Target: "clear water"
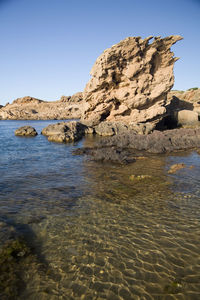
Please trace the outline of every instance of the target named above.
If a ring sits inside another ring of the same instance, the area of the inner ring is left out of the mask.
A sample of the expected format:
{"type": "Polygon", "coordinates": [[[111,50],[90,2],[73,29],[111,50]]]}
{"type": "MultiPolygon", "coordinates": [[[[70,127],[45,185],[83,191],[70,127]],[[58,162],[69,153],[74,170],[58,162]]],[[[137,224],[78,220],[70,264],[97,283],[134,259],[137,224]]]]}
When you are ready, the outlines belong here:
{"type": "Polygon", "coordinates": [[[34,250],[35,259],[29,261],[29,265],[22,265],[20,275],[23,279],[23,287],[15,299],[147,299],[200,299],[200,157],[195,151],[171,156],[154,156],[147,158],[142,158],[127,166],[94,162],[71,154],[74,148],[94,143],[92,136],[76,144],[59,144],[51,143],[42,135],[32,138],[14,137],[14,129],[24,125],[32,125],[39,132],[48,124],[59,121],[0,121],[0,221],[12,226],[23,235],[34,250]],[[173,163],[186,163],[185,168],[172,175],[167,174],[169,168],[173,163]],[[150,175],[150,177],[142,180],[130,180],[130,175],[150,175]]]}

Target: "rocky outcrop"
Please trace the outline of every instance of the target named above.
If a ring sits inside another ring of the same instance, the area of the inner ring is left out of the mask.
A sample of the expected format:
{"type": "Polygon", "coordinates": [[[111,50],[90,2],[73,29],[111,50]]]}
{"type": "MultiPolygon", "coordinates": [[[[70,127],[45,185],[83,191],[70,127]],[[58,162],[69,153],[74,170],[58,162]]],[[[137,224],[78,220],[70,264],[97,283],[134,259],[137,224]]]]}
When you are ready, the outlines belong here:
{"type": "Polygon", "coordinates": [[[76,93],[75,95],[66,97],[67,96],[62,96],[60,100],[56,101],[45,101],[41,100],[31,97],[25,97],[16,99],[12,104],[8,104],[0,109],[0,119],[8,119],[27,120],[31,119],[32,120],[61,119],[76,119],[81,117],[83,108],[84,108],[82,97],[82,93],[76,93]]]}
{"type": "Polygon", "coordinates": [[[73,142],[77,141],[83,137],[87,131],[87,126],[75,121],[71,121],[73,122],[63,122],[55,124],[51,124],[44,128],[41,133],[46,136],[47,136],[49,141],[56,142],[60,143],[73,142]]]}
{"type": "Polygon", "coordinates": [[[169,92],[168,97],[168,103],[170,104],[170,108],[174,111],[187,110],[189,110],[197,112],[200,117],[200,89],[198,88],[192,88],[186,91],[181,91],[173,90],[169,92]]]}
{"type": "MultiPolygon", "coordinates": [[[[192,88],[185,91],[173,90],[170,91],[168,95],[168,99],[171,99],[173,96],[177,98],[181,101],[185,101],[187,103],[193,104],[195,107],[195,104],[200,104],[200,103],[197,102],[200,102],[200,88],[192,88]]],[[[183,107],[185,108],[184,105],[183,107]]]]}
{"type": "Polygon", "coordinates": [[[31,126],[25,126],[21,127],[15,130],[15,135],[18,136],[25,136],[32,137],[37,135],[37,131],[31,126]]]}
{"type": "Polygon", "coordinates": [[[180,36],[170,36],[165,38],[155,37],[152,43],[148,43],[152,38],[152,36],[145,39],[138,37],[130,37],[113,46],[102,53],[96,61],[91,71],[91,79],[86,86],[83,95],[86,105],[82,119],[85,123],[89,123],[96,125],[105,120],[113,122],[118,121],[122,122],[126,124],[152,122],[156,124],[161,120],[166,113],[166,106],[167,94],[171,89],[174,83],[173,66],[177,58],[174,58],[170,48],[173,44],[182,39],[180,36]]]}
{"type": "Polygon", "coordinates": [[[160,132],[156,130],[152,133],[148,135],[144,135],[136,134],[132,131],[126,133],[120,134],[106,138],[102,137],[99,141],[94,147],[75,150],[73,154],[86,154],[92,156],[94,160],[105,161],[114,161],[122,163],[126,163],[133,162],[137,155],[152,153],[155,154],[167,153],[176,151],[192,149],[200,147],[200,128],[195,129],[187,128],[181,128],[179,129],[168,130],[160,132]]]}
{"type": "Polygon", "coordinates": [[[186,91],[181,91],[173,90],[169,92],[167,99],[167,117],[168,127],[170,128],[171,126],[175,127],[177,126],[198,125],[200,124],[199,119],[200,121],[200,89],[196,88],[192,88],[186,91]]]}

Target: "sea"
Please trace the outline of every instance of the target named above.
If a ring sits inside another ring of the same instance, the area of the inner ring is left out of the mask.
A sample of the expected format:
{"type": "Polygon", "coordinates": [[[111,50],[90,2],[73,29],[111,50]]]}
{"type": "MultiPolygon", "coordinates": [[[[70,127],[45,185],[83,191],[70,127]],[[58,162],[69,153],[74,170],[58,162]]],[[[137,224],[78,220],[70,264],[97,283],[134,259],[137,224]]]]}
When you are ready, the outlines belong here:
{"type": "MultiPolygon", "coordinates": [[[[181,152],[168,155],[151,155],[147,157],[142,155],[133,163],[126,165],[112,163],[98,162],[84,156],[73,155],[73,150],[80,147],[94,145],[96,138],[89,135],[79,142],[63,144],[49,142],[40,132],[47,125],[59,122],[56,120],[38,121],[0,120],[0,248],[4,248],[8,240],[19,236],[24,239],[30,250],[29,256],[15,259],[17,273],[5,281],[7,286],[3,288],[0,282],[0,299],[53,299],[121,300],[142,299],[200,299],[200,154],[196,151],[181,152]],[[32,125],[39,134],[31,138],[14,136],[14,130],[25,125],[32,125]],[[182,162],[186,166],[173,174],[168,173],[171,166],[182,162]]],[[[0,272],[5,272],[0,266],[0,272]]]]}

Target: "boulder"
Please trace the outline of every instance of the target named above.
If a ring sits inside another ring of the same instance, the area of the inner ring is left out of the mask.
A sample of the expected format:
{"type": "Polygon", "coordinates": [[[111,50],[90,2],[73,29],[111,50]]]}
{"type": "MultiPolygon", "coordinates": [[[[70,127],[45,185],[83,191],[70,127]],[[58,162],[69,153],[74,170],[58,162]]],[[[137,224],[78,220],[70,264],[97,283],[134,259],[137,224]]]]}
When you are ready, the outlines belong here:
{"type": "Polygon", "coordinates": [[[125,124],[136,123],[144,123],[149,122],[158,123],[166,113],[166,106],[167,94],[171,89],[174,83],[173,66],[177,58],[174,58],[170,48],[173,44],[182,39],[180,36],[170,36],[165,38],[155,37],[153,42],[149,43],[153,36],[143,39],[136,37],[129,37],[119,43],[104,51],[97,59],[91,71],[92,77],[85,87],[83,94],[83,98],[86,105],[82,117],[82,121],[86,124],[98,125],[101,121],[121,122],[125,124]]]}
{"type": "Polygon", "coordinates": [[[38,134],[36,130],[31,126],[24,126],[22,127],[21,127],[15,130],[15,135],[18,136],[24,136],[33,137],[37,135],[38,134]]]}
{"type": "Polygon", "coordinates": [[[87,126],[80,123],[81,122],[74,121],[70,121],[72,122],[63,122],[55,124],[51,124],[44,128],[41,133],[46,136],[47,136],[49,141],[58,142],[60,143],[65,142],[70,142],[77,141],[80,139],[85,135],[85,131],[87,131],[87,126]]]}
{"type": "Polygon", "coordinates": [[[180,110],[182,111],[178,111],[176,114],[177,121],[178,125],[197,125],[199,122],[199,117],[197,112],[188,110],[180,110]]]}

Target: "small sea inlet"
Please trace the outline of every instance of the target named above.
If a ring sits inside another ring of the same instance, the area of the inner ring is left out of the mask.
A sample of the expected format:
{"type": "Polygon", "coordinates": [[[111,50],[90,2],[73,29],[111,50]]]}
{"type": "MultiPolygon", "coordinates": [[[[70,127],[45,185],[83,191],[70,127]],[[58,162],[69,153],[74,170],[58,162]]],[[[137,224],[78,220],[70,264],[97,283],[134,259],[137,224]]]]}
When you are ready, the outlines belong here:
{"type": "Polygon", "coordinates": [[[95,138],[88,137],[77,143],[59,144],[49,142],[46,137],[40,134],[33,138],[15,137],[14,130],[24,125],[31,125],[40,133],[45,126],[56,121],[2,121],[0,122],[0,262],[6,262],[6,266],[0,265],[0,299],[9,299],[53,299],[88,299],[130,300],[135,299],[200,299],[200,155],[194,151],[170,155],[157,155],[146,158],[141,156],[136,162],[128,165],[95,162],[84,157],[71,155],[74,149],[94,142],[95,138]],[[173,174],[168,173],[170,166],[177,163],[183,163],[187,166],[173,174]],[[132,180],[132,175],[149,175],[141,180],[132,180]],[[13,249],[12,242],[20,251],[13,249]],[[16,240],[20,243],[23,239],[23,245],[16,244],[16,240]],[[5,258],[1,258],[2,252],[5,258]]]}

